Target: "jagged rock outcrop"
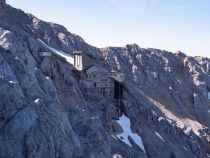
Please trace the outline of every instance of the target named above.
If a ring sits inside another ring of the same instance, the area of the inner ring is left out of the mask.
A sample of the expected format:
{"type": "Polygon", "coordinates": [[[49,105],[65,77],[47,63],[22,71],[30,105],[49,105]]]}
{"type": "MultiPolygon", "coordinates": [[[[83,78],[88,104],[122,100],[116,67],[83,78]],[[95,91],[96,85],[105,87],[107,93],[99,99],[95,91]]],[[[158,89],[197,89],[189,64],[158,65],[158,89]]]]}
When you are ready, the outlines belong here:
{"type": "Polygon", "coordinates": [[[155,49],[144,49],[140,48],[136,45],[127,45],[126,48],[106,48],[102,50],[105,59],[108,65],[112,65],[112,69],[118,70],[127,75],[127,79],[125,82],[127,88],[127,97],[123,109],[134,121],[134,127],[145,139],[149,139],[144,143],[148,146],[148,155],[153,156],[162,157],[164,154],[167,158],[173,155],[176,157],[205,157],[209,149],[209,134],[207,134],[210,126],[209,117],[209,110],[210,100],[208,99],[209,85],[209,68],[210,60],[207,58],[195,57],[197,58],[188,57],[182,53],[173,54],[168,52],[155,49]],[[163,135],[165,135],[165,139],[169,138],[173,142],[171,148],[168,143],[162,141],[159,149],[153,146],[155,140],[149,141],[154,134],[156,130],[163,135]],[[141,125],[145,123],[145,127],[141,125]]]}
{"type": "Polygon", "coordinates": [[[62,26],[42,21],[32,15],[13,8],[1,0],[0,5],[0,158],[6,158],[15,157],[19,158],[28,157],[42,158],[46,157],[57,158],[110,158],[114,157],[133,158],[144,158],[148,157],[165,158],[184,158],[193,157],[206,158],[210,152],[210,112],[208,94],[210,90],[210,59],[199,57],[189,57],[180,52],[173,54],[165,51],[154,49],[144,49],[135,44],[124,47],[112,47],[100,49],[89,45],[80,37],[69,32],[62,26]],[[49,51],[38,39],[42,40],[52,47],[70,54],[76,50],[80,50],[91,55],[97,64],[110,70],[114,70],[124,73],[126,77],[124,84],[124,98],[120,107],[115,105],[109,98],[105,98],[96,91],[84,91],[84,87],[88,87],[90,83],[80,80],[80,77],[71,64],[55,54],[51,56],[41,56],[39,52],[49,51]],[[132,133],[142,139],[142,145],[129,135],[128,142],[116,136],[124,131],[122,127],[117,121],[119,111],[130,120],[132,133]]]}

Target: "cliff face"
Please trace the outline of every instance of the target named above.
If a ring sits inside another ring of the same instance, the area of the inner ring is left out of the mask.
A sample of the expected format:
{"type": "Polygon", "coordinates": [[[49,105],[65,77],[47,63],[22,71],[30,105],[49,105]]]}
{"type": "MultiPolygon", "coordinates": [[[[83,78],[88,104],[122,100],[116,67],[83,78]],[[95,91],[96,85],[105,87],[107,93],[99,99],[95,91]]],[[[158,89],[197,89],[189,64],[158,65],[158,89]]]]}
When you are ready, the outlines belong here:
{"type": "Polygon", "coordinates": [[[198,157],[206,157],[204,148],[209,149],[209,129],[210,125],[209,118],[209,110],[210,100],[208,99],[209,85],[210,61],[208,58],[196,57],[195,58],[189,57],[180,52],[173,54],[168,52],[155,49],[144,49],[140,48],[136,45],[127,45],[126,48],[106,48],[101,51],[106,61],[113,69],[118,70],[126,74],[127,76],[125,83],[127,90],[127,95],[126,99],[130,104],[124,104],[123,109],[134,121],[133,127],[143,136],[148,154],[152,157],[169,157],[172,150],[175,157],[193,157],[194,153],[198,157]],[[162,145],[154,146],[154,140],[151,141],[152,136],[156,131],[161,134],[166,142],[168,141],[171,143],[159,142],[162,145]],[[191,155],[186,155],[190,153],[193,154],[191,155]]]}
{"type": "Polygon", "coordinates": [[[13,8],[1,0],[0,5],[0,158],[6,158],[15,157],[19,158],[28,157],[56,157],[65,158],[69,157],[80,158],[107,158],[116,157],[120,155],[124,158],[139,158],[143,157],[168,158],[207,157],[210,152],[210,130],[210,101],[207,96],[210,89],[210,59],[200,57],[189,57],[180,52],[175,54],[155,49],[143,49],[136,45],[128,45],[124,48],[116,48],[112,47],[101,49],[88,45],[82,38],[69,32],[63,27],[59,25],[42,21],[32,15],[13,8]],[[62,58],[54,55],[47,57],[40,56],[39,52],[48,51],[37,39],[40,39],[55,49],[71,54],[74,50],[81,50],[85,53],[91,54],[93,59],[98,64],[110,70],[115,70],[125,74],[123,103],[121,107],[116,107],[110,100],[95,92],[87,92],[96,99],[89,99],[81,87],[80,79],[72,66],[62,58]],[[130,129],[128,138],[121,139],[118,135],[130,129]],[[123,115],[119,118],[115,112],[120,110],[123,115]],[[131,127],[123,125],[126,121],[131,123],[131,127]]]}

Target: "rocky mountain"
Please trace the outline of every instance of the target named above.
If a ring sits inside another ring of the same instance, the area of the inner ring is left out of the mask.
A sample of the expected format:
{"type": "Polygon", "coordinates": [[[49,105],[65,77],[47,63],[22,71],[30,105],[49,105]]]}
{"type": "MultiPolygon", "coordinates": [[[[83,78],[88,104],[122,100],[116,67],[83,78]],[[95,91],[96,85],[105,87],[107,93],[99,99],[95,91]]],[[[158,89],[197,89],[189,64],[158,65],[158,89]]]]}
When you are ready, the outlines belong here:
{"type": "Polygon", "coordinates": [[[81,37],[71,33],[61,25],[45,22],[30,14],[25,13],[6,4],[4,0],[0,0],[0,158],[101,158],[210,158],[210,59],[202,57],[190,57],[181,52],[173,53],[156,49],[144,49],[135,44],[124,47],[111,47],[100,49],[87,44],[81,37]],[[84,92],[80,78],[72,65],[63,58],[56,55],[48,56],[41,56],[40,52],[50,51],[40,40],[56,50],[63,51],[70,55],[75,51],[82,51],[87,54],[100,66],[110,71],[116,71],[125,74],[124,87],[123,91],[124,95],[121,106],[117,106],[109,99],[94,91],[84,92]],[[120,110],[120,117],[115,113],[120,110]],[[94,96],[90,100],[89,95],[94,96]]]}

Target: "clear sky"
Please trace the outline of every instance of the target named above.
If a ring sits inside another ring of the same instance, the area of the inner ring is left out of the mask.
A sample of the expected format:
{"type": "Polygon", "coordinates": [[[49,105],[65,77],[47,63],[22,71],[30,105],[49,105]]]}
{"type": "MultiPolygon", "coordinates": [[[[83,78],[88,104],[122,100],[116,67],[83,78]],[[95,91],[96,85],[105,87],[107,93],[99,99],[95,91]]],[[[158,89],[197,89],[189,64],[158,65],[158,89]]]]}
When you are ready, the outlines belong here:
{"type": "Polygon", "coordinates": [[[135,43],[144,48],[158,48],[174,52],[180,50],[189,55],[195,56],[196,55],[210,57],[210,0],[7,0],[7,3],[15,7],[31,13],[40,18],[46,21],[55,22],[65,26],[71,32],[79,35],[88,43],[97,47],[116,46],[123,46],[126,44],[130,44],[135,43]]]}

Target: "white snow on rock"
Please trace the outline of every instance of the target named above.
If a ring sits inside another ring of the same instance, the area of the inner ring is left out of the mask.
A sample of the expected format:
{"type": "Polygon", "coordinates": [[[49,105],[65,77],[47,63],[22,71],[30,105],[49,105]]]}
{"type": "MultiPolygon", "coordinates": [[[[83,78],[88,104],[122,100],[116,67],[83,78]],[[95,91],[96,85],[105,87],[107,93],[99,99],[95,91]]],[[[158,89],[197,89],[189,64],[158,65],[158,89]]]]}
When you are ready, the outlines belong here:
{"type": "Polygon", "coordinates": [[[124,158],[120,155],[118,154],[116,154],[112,156],[114,157],[112,158],[124,158]]]}
{"type": "Polygon", "coordinates": [[[48,48],[54,53],[66,59],[67,62],[73,65],[74,65],[74,58],[70,55],[62,51],[58,51],[58,50],[48,45],[40,39],[37,40],[39,41],[48,48]]]}
{"type": "Polygon", "coordinates": [[[177,81],[178,81],[180,85],[182,84],[181,80],[178,79],[177,81]]]}
{"type": "Polygon", "coordinates": [[[33,102],[37,103],[41,100],[38,98],[33,102]]]}
{"type": "Polygon", "coordinates": [[[169,85],[169,90],[173,90],[174,89],[170,86],[169,85]]]}
{"type": "Polygon", "coordinates": [[[15,81],[9,81],[9,83],[15,85],[13,84],[17,84],[17,82],[15,81]]]}
{"type": "Polygon", "coordinates": [[[114,58],[118,71],[119,70],[121,69],[120,64],[118,60],[117,56],[112,57],[114,58]]]}
{"type": "Polygon", "coordinates": [[[50,78],[51,77],[45,76],[45,77],[48,81],[50,78]]]}
{"type": "Polygon", "coordinates": [[[157,132],[154,133],[159,137],[159,138],[165,142],[165,141],[161,135],[157,132]]]}
{"type": "Polygon", "coordinates": [[[134,75],[135,71],[136,73],[137,67],[136,65],[132,65],[132,72],[134,75]]]}
{"type": "Polygon", "coordinates": [[[139,147],[146,153],[141,137],[137,134],[132,132],[131,127],[130,129],[131,125],[129,117],[128,119],[125,115],[122,115],[117,122],[118,123],[119,123],[123,130],[123,133],[116,135],[117,139],[118,138],[128,145],[132,147],[132,146],[129,140],[128,141],[128,136],[130,136],[139,147]]]}
{"type": "Polygon", "coordinates": [[[159,117],[158,120],[159,122],[165,119],[163,117],[159,117]]]}

